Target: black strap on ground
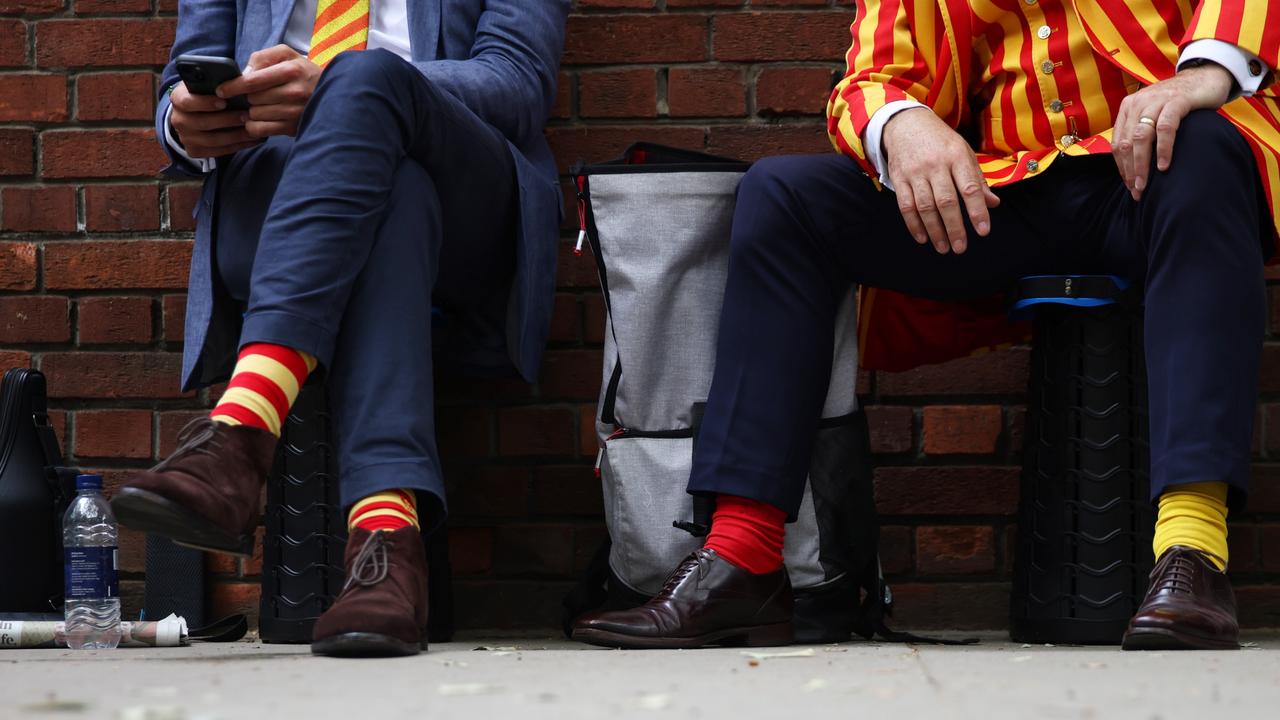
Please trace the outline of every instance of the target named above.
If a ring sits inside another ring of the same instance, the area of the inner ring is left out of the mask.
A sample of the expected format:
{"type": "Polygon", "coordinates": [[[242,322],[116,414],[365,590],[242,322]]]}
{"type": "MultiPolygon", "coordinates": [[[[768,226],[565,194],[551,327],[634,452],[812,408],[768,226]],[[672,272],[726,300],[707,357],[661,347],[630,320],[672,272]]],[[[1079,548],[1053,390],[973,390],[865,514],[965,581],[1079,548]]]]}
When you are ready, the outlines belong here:
{"type": "Polygon", "coordinates": [[[246,617],[241,614],[235,614],[218,620],[208,625],[198,628],[188,630],[188,639],[193,642],[206,642],[217,643],[234,642],[241,639],[247,634],[248,626],[246,617]]]}

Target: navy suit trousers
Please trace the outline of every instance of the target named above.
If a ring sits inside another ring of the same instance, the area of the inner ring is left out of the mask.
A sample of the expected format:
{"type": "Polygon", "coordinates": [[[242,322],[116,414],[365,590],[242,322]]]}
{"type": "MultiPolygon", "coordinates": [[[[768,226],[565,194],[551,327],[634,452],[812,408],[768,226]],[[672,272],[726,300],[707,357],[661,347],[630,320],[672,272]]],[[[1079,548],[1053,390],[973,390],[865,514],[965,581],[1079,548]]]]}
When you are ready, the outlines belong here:
{"type": "Polygon", "coordinates": [[[305,351],[317,356],[330,388],[343,504],[348,505],[371,493],[392,488],[416,489],[444,511],[444,494],[435,435],[433,372],[433,306],[447,316],[487,317],[503,322],[514,264],[515,171],[506,140],[453,97],[430,86],[415,67],[385,50],[342,54],[328,66],[302,118],[296,138],[278,137],[222,161],[214,253],[220,289],[245,309],[240,345],[265,341],[305,351]],[[274,195],[264,197],[237,189],[263,186],[263,177],[277,178],[274,195]]]}
{"type": "Polygon", "coordinates": [[[1233,507],[1246,497],[1265,319],[1264,255],[1270,252],[1272,232],[1252,153],[1237,131],[1218,114],[1200,110],[1188,116],[1179,129],[1170,170],[1153,173],[1141,201],[1132,201],[1110,156],[1060,157],[1040,176],[995,190],[1002,203],[991,211],[992,231],[985,239],[972,231],[966,253],[939,255],[931,245],[917,245],[901,218],[894,193],[878,192],[854,161],[839,155],[772,158],[756,164],[740,184],[714,378],[694,459],[689,492],[735,494],[770,503],[794,516],[800,505],[813,441],[830,376],[835,312],[851,282],[939,300],[978,298],[1006,290],[1020,277],[1045,274],[1108,274],[1125,276],[1145,287],[1145,340],[1149,382],[1152,497],[1170,486],[1201,481],[1229,482],[1233,507]]]}

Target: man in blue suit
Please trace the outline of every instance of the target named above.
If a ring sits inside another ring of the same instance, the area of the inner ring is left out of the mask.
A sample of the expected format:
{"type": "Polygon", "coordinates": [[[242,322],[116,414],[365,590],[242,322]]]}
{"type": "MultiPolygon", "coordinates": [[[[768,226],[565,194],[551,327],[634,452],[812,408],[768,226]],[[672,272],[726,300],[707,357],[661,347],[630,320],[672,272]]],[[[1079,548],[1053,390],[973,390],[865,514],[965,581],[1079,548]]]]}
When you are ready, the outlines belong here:
{"type": "Polygon", "coordinates": [[[287,411],[310,373],[322,368],[331,393],[343,506],[350,509],[346,588],[316,625],[313,651],[333,655],[414,654],[425,645],[427,569],[419,533],[441,523],[446,509],[433,420],[433,307],[460,362],[499,371],[513,366],[528,380],[536,375],[551,316],[561,198],[554,162],[541,132],[553,102],[569,0],[182,0],[173,57],[163,73],[155,130],[172,161],[168,175],[204,177],[189,288],[183,373],[184,389],[231,380],[212,417],[191,423],[174,455],[131,480],[112,501],[121,523],[208,550],[251,553],[262,488],[287,411]],[[195,95],[179,80],[175,59],[185,54],[234,58],[244,75],[219,87],[217,96],[195,95]],[[226,100],[245,95],[250,109],[234,111],[226,100]]]}

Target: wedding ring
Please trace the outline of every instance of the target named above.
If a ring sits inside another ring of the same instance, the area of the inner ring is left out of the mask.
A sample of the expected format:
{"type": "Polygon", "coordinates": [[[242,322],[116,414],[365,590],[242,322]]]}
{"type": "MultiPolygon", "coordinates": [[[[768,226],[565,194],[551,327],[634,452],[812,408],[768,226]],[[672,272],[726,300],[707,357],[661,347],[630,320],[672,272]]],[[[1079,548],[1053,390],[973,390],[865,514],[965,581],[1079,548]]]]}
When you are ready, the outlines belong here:
{"type": "Polygon", "coordinates": [[[1138,120],[1139,123],[1154,127],[1156,123],[1152,118],[1148,117],[1140,117],[1138,120]]]}

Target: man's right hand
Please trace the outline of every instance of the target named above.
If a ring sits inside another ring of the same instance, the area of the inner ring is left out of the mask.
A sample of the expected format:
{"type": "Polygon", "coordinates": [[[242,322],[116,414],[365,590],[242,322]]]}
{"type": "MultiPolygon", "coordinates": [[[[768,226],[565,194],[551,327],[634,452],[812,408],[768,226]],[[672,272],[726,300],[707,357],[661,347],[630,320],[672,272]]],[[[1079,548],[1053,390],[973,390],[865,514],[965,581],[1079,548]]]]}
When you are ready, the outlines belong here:
{"type": "Polygon", "coordinates": [[[211,158],[220,157],[259,144],[262,140],[251,137],[245,129],[248,114],[243,111],[226,110],[226,101],[214,96],[194,95],[189,92],[184,83],[179,83],[169,96],[173,107],[169,120],[172,128],[187,154],[193,158],[211,158]]]}
{"type": "Polygon", "coordinates": [[[914,108],[898,112],[885,124],[881,141],[887,158],[889,180],[893,183],[900,211],[911,233],[918,243],[932,242],[938,253],[945,254],[953,249],[958,255],[967,249],[968,239],[963,217],[966,213],[979,236],[989,235],[991,222],[988,210],[1001,202],[986,183],[973,151],[961,136],[927,108],[914,108]]]}

